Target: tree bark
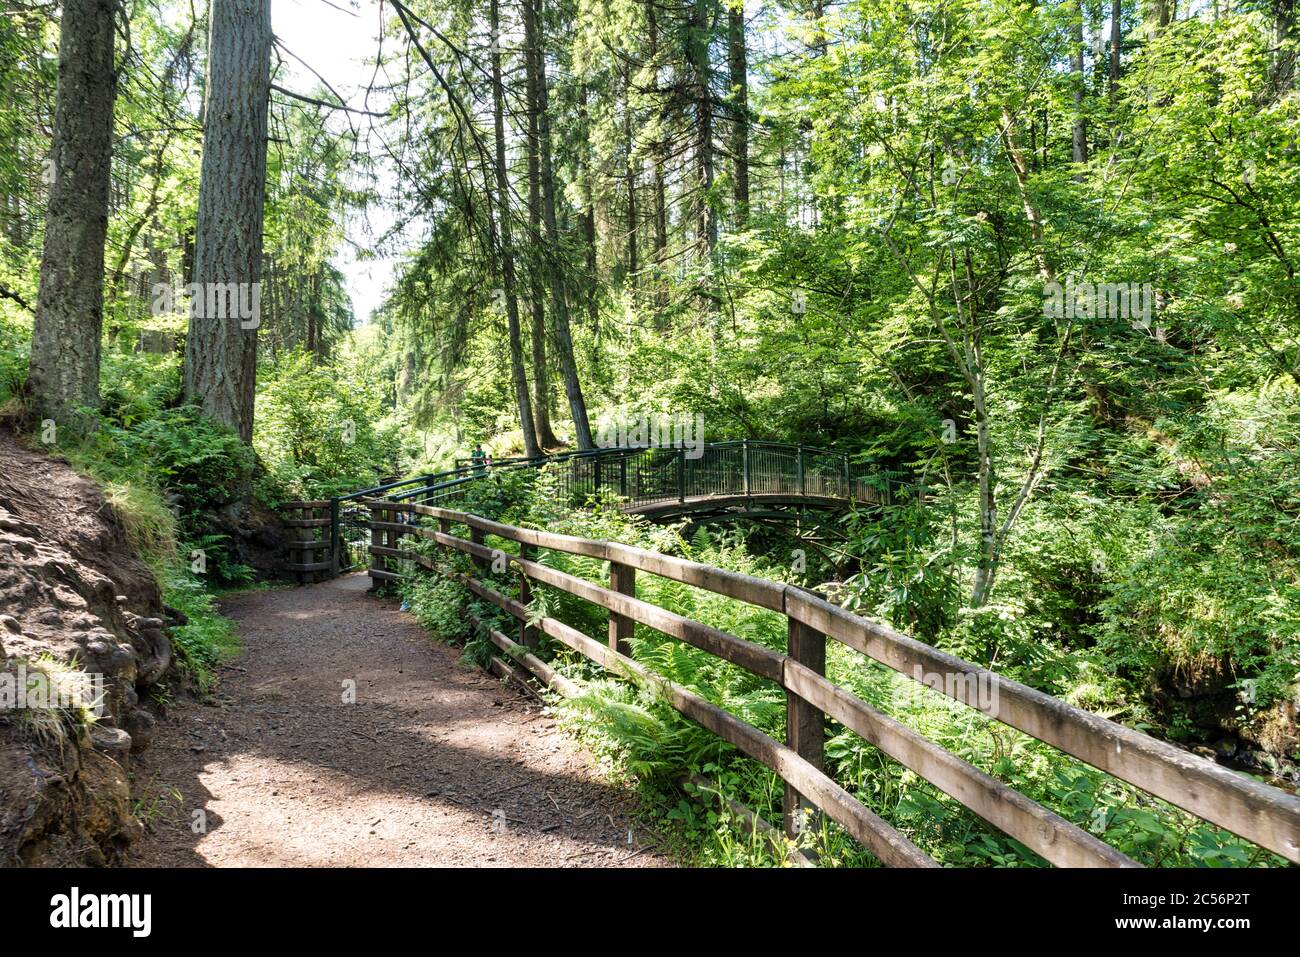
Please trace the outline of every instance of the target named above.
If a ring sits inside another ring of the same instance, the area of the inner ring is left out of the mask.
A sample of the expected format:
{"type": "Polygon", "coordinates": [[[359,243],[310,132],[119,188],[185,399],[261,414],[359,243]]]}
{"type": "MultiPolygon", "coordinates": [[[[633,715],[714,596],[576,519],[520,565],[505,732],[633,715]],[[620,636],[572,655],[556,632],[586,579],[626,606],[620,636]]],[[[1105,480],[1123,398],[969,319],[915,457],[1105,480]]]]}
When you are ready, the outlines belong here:
{"type": "Polygon", "coordinates": [[[1072,133],[1072,160],[1077,165],[1087,164],[1088,159],[1087,127],[1084,111],[1086,89],[1084,16],[1082,0],[1075,0],[1075,5],[1072,15],[1071,30],[1072,38],[1070,58],[1072,78],[1074,113],[1072,133]]]}
{"type": "Polygon", "coordinates": [[[1273,70],[1273,83],[1276,94],[1280,97],[1288,93],[1294,85],[1296,68],[1297,46],[1300,40],[1297,29],[1296,14],[1296,0],[1273,0],[1272,9],[1276,53],[1273,70]]]}
{"type": "MultiPolygon", "coordinates": [[[[536,0],[537,53],[534,62],[537,77],[540,168],[543,218],[549,250],[548,274],[550,281],[552,322],[554,329],[554,345],[575,429],[575,437],[580,450],[589,450],[595,447],[578,370],[571,333],[569,309],[564,277],[561,271],[564,255],[556,214],[556,184],[553,159],[549,101],[549,88],[545,65],[544,35],[541,26],[541,0],[536,0]]],[[[589,263],[594,284],[594,235],[590,244],[589,263]]],[[[594,212],[590,225],[594,234],[594,212]]]]}
{"type": "Polygon", "coordinates": [[[744,0],[729,0],[728,15],[728,40],[732,123],[731,148],[733,168],[733,199],[737,227],[742,229],[748,224],[750,200],[749,138],[750,126],[748,100],[748,75],[745,27],[744,0]]]}
{"type": "MultiPolygon", "coordinates": [[[[542,110],[539,88],[541,72],[539,66],[542,56],[538,0],[524,0],[523,7],[525,38],[526,107],[528,115],[528,133],[527,144],[530,241],[536,250],[543,247],[541,171],[540,166],[540,139],[539,126],[542,110]]],[[[550,388],[547,361],[547,337],[542,256],[533,256],[529,264],[529,294],[532,323],[533,408],[538,442],[543,449],[556,448],[561,444],[553,431],[550,415],[550,388]]]]}
{"type": "Polygon", "coordinates": [[[625,158],[624,172],[627,210],[626,256],[626,287],[635,291],[637,284],[637,274],[640,268],[638,244],[639,222],[635,144],[632,92],[632,75],[630,66],[625,69],[624,76],[623,127],[625,158]]]}
{"type": "Polygon", "coordinates": [[[713,25],[711,0],[694,0],[689,37],[689,54],[695,90],[696,161],[698,166],[697,197],[699,240],[703,245],[706,256],[711,259],[717,245],[718,233],[716,214],[710,200],[715,174],[714,162],[713,123],[714,117],[709,48],[713,25]]]}
{"type": "Polygon", "coordinates": [[[1123,0],[1111,0],[1111,22],[1110,31],[1108,91],[1112,107],[1117,104],[1121,74],[1122,30],[1123,0]]]}
{"type": "Polygon", "coordinates": [[[585,303],[589,322],[599,333],[597,296],[598,282],[598,265],[596,235],[596,219],[592,181],[591,155],[592,151],[590,118],[588,108],[588,87],[584,82],[580,88],[579,113],[583,136],[582,151],[582,179],[583,207],[580,213],[580,224],[586,263],[585,303]]]}
{"type": "Polygon", "coordinates": [[[109,201],[113,117],[116,77],[113,69],[115,0],[65,0],[60,28],[59,77],[51,156],[54,178],[49,191],[38,298],[33,329],[29,381],[37,413],[75,429],[88,424],[77,419],[77,408],[99,406],[99,373],[103,311],[104,259],[109,201]]]}
{"type": "MultiPolygon", "coordinates": [[[[667,302],[668,287],[663,274],[664,261],[667,247],[667,194],[665,176],[666,137],[661,122],[655,124],[655,139],[651,147],[653,156],[652,188],[653,246],[652,252],[655,269],[654,289],[655,321],[656,328],[664,329],[663,310],[667,302]]],[[[648,61],[657,72],[659,67],[660,35],[655,0],[646,0],[645,7],[648,37],[648,61]]],[[[662,105],[657,118],[662,121],[662,105]]]]}
{"type": "Polygon", "coordinates": [[[504,296],[507,313],[511,375],[523,438],[526,456],[535,459],[540,453],[535,431],[528,385],[524,364],[509,203],[510,190],[506,162],[506,148],[499,15],[499,0],[490,0],[490,11],[492,91],[495,144],[495,170],[500,262],[504,296]]]}
{"type": "MultiPolygon", "coordinates": [[[[212,290],[236,284],[246,290],[250,304],[254,295],[260,296],[270,73],[271,28],[269,0],[219,0],[211,6],[203,149],[195,245],[193,282],[212,305],[212,290]]],[[[244,442],[252,442],[258,331],[261,317],[221,308],[216,315],[192,302],[186,349],[184,394],[211,418],[236,430],[244,442]]]]}

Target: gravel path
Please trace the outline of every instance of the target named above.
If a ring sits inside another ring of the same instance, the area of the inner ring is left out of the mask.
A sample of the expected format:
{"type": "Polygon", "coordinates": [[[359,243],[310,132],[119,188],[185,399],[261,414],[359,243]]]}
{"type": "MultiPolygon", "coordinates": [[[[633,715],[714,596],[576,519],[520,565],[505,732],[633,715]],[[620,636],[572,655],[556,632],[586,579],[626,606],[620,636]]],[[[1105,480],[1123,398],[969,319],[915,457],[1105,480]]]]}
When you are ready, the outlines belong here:
{"type": "Polygon", "coordinates": [[[591,760],[543,714],[538,702],[473,668],[458,664],[459,650],[430,639],[410,616],[366,593],[368,578],[358,574],[315,586],[248,593],[223,601],[223,611],[237,622],[247,650],[223,672],[211,700],[174,705],[133,769],[134,789],[148,832],[131,851],[139,866],[663,866],[673,863],[656,849],[656,838],[631,824],[634,796],[602,784],[591,760]],[[343,703],[345,682],[355,682],[356,704],[343,703]]]}

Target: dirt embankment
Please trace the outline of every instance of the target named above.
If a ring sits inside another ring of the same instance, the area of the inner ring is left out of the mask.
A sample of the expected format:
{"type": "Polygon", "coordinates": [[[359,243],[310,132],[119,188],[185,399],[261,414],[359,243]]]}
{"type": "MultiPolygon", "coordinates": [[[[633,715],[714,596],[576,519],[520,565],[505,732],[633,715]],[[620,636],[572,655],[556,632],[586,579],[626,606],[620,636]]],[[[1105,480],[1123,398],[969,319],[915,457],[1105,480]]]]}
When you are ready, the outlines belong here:
{"type": "Polygon", "coordinates": [[[149,692],[172,669],[172,648],[164,629],[165,610],[151,570],[133,554],[120,522],[97,485],[75,473],[67,463],[21,447],[10,434],[0,434],[0,865],[98,864],[115,860],[140,829],[132,813],[125,761],[149,744],[155,721],[149,692]],[[55,702],[15,694],[19,684],[38,692],[70,665],[92,676],[102,676],[103,712],[91,730],[48,706],[55,702]]]}

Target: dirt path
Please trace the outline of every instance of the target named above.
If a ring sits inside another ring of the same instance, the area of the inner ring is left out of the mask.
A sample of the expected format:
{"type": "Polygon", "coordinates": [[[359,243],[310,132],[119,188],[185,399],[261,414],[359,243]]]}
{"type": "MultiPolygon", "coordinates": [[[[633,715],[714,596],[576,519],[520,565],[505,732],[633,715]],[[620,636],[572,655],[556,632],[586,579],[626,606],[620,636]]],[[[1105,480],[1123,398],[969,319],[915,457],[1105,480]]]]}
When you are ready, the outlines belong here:
{"type": "Polygon", "coordinates": [[[653,846],[655,838],[630,823],[635,798],[601,783],[591,760],[542,713],[538,703],[477,670],[458,664],[459,650],[431,641],[410,616],[366,594],[367,577],[351,576],[321,585],[240,595],[223,603],[223,611],[238,622],[247,651],[221,674],[219,689],[209,702],[174,705],[132,773],[148,832],[133,850],[133,864],[148,866],[417,866],[661,866],[672,863],[653,846]],[[356,704],[342,703],[346,681],[355,681],[356,704]],[[195,811],[206,814],[206,833],[194,834],[195,811]]]}

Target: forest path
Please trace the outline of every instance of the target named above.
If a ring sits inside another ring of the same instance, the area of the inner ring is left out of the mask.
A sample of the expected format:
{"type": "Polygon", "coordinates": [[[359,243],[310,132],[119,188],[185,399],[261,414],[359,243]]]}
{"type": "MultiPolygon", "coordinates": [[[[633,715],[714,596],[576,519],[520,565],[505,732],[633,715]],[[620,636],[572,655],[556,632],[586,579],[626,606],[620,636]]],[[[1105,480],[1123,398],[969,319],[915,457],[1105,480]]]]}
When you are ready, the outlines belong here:
{"type": "Polygon", "coordinates": [[[221,670],[217,691],[208,701],[176,703],[158,725],[153,743],[133,766],[134,793],[148,822],[146,835],[133,847],[130,863],[145,866],[663,866],[673,863],[653,846],[656,839],[631,823],[636,798],[602,783],[591,759],[543,713],[539,704],[474,668],[458,664],[459,650],[431,639],[409,615],[367,593],[368,577],[353,575],[312,586],[241,594],[222,601],[222,611],[236,621],[246,647],[241,657],[221,670]],[[343,704],[344,682],[355,681],[356,704],[343,704]],[[206,814],[206,833],[193,833],[197,810],[206,814]]]}

